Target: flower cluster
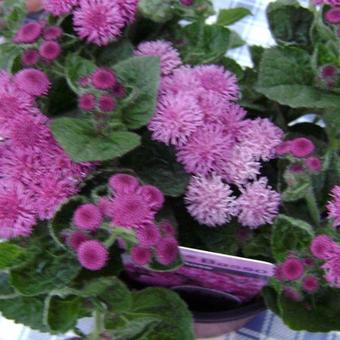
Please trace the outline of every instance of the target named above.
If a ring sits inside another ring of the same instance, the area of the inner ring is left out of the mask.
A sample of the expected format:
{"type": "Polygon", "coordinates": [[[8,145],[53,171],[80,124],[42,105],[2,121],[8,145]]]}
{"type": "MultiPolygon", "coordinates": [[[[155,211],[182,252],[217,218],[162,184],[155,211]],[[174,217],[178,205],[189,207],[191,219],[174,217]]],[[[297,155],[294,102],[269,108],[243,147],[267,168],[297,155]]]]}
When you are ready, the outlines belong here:
{"type": "Polygon", "coordinates": [[[47,94],[50,84],[46,75],[39,70],[27,68],[19,72],[14,76],[2,71],[0,73],[0,136],[1,140],[0,149],[0,237],[8,239],[20,236],[29,236],[37,219],[50,219],[61,204],[69,197],[76,193],[79,182],[87,175],[90,169],[90,165],[86,163],[77,164],[72,161],[55,140],[48,126],[49,120],[39,110],[35,101],[35,97],[47,94]]]}
{"type": "Polygon", "coordinates": [[[340,186],[336,186],[332,189],[331,194],[332,200],[328,202],[327,208],[328,212],[328,218],[332,220],[334,228],[336,228],[340,226],[340,186]]]}
{"type": "Polygon", "coordinates": [[[289,169],[291,172],[298,173],[305,171],[305,169],[311,172],[320,172],[322,167],[321,159],[312,153],[315,151],[315,146],[313,142],[309,139],[304,137],[300,137],[294,139],[285,141],[280,144],[276,149],[276,154],[279,156],[284,156],[288,155],[294,157],[294,162],[289,169]]]}
{"type": "Polygon", "coordinates": [[[85,76],[80,79],[79,84],[85,92],[81,95],[78,100],[78,104],[80,109],[86,112],[97,110],[102,113],[106,113],[114,111],[116,107],[116,98],[122,97],[125,93],[125,89],[118,81],[114,73],[111,69],[101,68],[97,68],[92,74],[85,76]]]}
{"type": "Polygon", "coordinates": [[[21,26],[16,33],[13,41],[17,44],[30,45],[29,47],[25,48],[22,54],[21,59],[23,66],[29,66],[36,65],[40,60],[44,62],[49,62],[53,61],[59,57],[61,53],[61,47],[58,40],[62,35],[63,31],[59,26],[46,26],[42,23],[37,21],[27,23],[21,26]]]}
{"type": "Polygon", "coordinates": [[[56,16],[67,14],[72,12],[73,16],[73,23],[74,29],[80,38],[85,39],[89,42],[101,46],[106,45],[111,42],[117,40],[121,34],[125,26],[133,22],[137,11],[138,0],[44,0],[44,6],[45,10],[56,16]]]}
{"type": "Polygon", "coordinates": [[[74,213],[73,220],[73,224],[78,230],[70,234],[67,239],[68,245],[76,251],[80,262],[82,266],[90,270],[98,270],[104,267],[108,258],[107,252],[105,246],[97,240],[92,240],[87,232],[94,233],[103,225],[106,219],[112,230],[119,227],[125,228],[130,230],[135,234],[137,242],[131,249],[131,257],[134,262],[139,265],[145,265],[150,263],[154,256],[158,262],[167,266],[174,262],[178,256],[178,244],[175,238],[175,232],[173,227],[169,221],[163,220],[158,226],[155,220],[155,216],[164,204],[164,197],[161,191],[156,187],[149,185],[141,185],[136,177],[125,174],[116,174],[111,177],[109,181],[109,189],[111,193],[108,197],[103,197],[95,204],[89,203],[81,205],[74,213]],[[103,250],[98,251],[99,247],[103,250]]]}
{"type": "Polygon", "coordinates": [[[229,221],[231,217],[236,214],[243,225],[254,228],[266,223],[271,223],[278,212],[279,195],[268,186],[265,178],[257,181],[260,174],[261,162],[275,158],[275,148],[282,143],[283,132],[268,119],[245,119],[247,112],[236,103],[239,97],[239,90],[235,75],[220,66],[214,65],[201,65],[193,67],[182,64],[178,53],[169,42],[161,41],[143,43],[136,48],[135,55],[159,56],[161,61],[161,72],[162,76],[157,108],[148,126],[154,140],[173,146],[176,150],[178,161],[183,164],[186,171],[193,176],[186,195],[188,210],[200,223],[211,226],[221,225],[229,221]],[[242,193],[239,199],[233,196],[229,185],[237,185],[242,193]]]}

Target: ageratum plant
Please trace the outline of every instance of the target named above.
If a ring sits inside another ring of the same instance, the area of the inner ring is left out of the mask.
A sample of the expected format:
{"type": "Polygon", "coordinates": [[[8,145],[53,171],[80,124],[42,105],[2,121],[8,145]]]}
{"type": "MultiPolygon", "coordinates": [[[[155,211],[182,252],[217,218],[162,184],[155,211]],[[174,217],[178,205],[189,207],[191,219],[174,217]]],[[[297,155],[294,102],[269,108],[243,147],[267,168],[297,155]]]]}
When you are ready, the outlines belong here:
{"type": "Polygon", "coordinates": [[[6,41],[0,45],[0,153],[0,238],[0,310],[5,317],[39,330],[57,334],[72,330],[84,336],[75,326],[80,318],[93,315],[96,322],[89,338],[100,339],[102,335],[115,338],[193,339],[192,318],[185,303],[172,291],[162,288],[130,290],[121,279],[123,254],[129,254],[136,264],[158,272],[173,271],[182,266],[178,245],[277,262],[276,276],[263,292],[267,303],[293,329],[324,331],[340,328],[337,319],[340,280],[338,232],[340,207],[336,104],[337,58],[331,66],[328,55],[337,42],[336,28],[329,19],[328,7],[301,8],[296,2],[278,1],[268,7],[268,16],[278,46],[267,50],[252,46],[254,68],[244,69],[226,55],[227,51],[245,43],[227,26],[251,13],[244,9],[221,9],[214,24],[206,24],[206,19],[214,13],[210,1],[106,0],[44,0],[44,11],[38,19],[28,20],[21,4],[4,4],[6,41]],[[307,112],[317,119],[309,123],[298,123],[307,112]]]}

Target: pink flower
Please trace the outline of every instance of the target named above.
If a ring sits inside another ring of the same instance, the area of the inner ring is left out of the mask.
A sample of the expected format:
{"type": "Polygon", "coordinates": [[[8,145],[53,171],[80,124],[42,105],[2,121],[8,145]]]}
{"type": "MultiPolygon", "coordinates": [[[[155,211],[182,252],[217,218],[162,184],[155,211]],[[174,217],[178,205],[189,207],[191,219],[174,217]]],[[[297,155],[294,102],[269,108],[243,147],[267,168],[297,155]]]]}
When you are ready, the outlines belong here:
{"type": "Polygon", "coordinates": [[[303,158],[307,156],[312,153],[315,149],[315,146],[309,139],[302,137],[301,138],[297,138],[291,141],[291,153],[296,157],[303,158]]]}
{"type": "Polygon", "coordinates": [[[102,68],[98,68],[92,75],[92,82],[93,86],[97,89],[101,89],[103,90],[112,88],[116,83],[116,78],[114,74],[111,70],[102,68]]]}
{"type": "Polygon", "coordinates": [[[74,11],[73,16],[74,29],[82,39],[87,39],[87,41],[100,46],[106,45],[110,42],[116,40],[120,35],[125,22],[119,7],[116,2],[109,0],[80,0],[80,6],[74,11]]]}
{"type": "Polygon", "coordinates": [[[80,86],[85,88],[89,86],[91,81],[91,77],[89,76],[84,76],[80,78],[79,83],[80,86]]]}
{"type": "Polygon", "coordinates": [[[319,290],[320,286],[318,279],[315,276],[311,275],[307,275],[303,280],[302,286],[303,290],[304,290],[309,293],[314,293],[319,290]]]}
{"type": "Polygon", "coordinates": [[[310,246],[310,250],[311,252],[316,258],[325,260],[329,258],[329,253],[332,249],[334,245],[334,243],[330,237],[326,235],[317,235],[312,241],[310,246]]]}
{"type": "Polygon", "coordinates": [[[276,155],[281,156],[290,153],[290,149],[291,143],[290,141],[284,141],[276,147],[276,155]]]}
{"type": "Polygon", "coordinates": [[[156,251],[157,258],[160,263],[164,265],[169,265],[176,260],[177,257],[179,252],[178,248],[178,244],[175,238],[171,237],[165,237],[159,242],[157,246],[156,251]]]}
{"type": "Polygon", "coordinates": [[[43,34],[44,39],[47,40],[56,40],[61,37],[61,36],[63,33],[63,31],[61,27],[57,26],[50,26],[46,28],[45,27],[43,34]]]}
{"type": "Polygon", "coordinates": [[[78,0],[43,0],[43,4],[44,8],[47,12],[49,12],[55,16],[59,16],[71,12],[71,11],[73,7],[74,6],[78,4],[78,0]]]}
{"type": "Polygon", "coordinates": [[[97,205],[101,213],[104,217],[110,217],[110,209],[111,201],[110,199],[105,197],[101,197],[98,202],[97,205]]]}
{"type": "Polygon", "coordinates": [[[163,193],[156,187],[151,185],[144,185],[138,189],[138,191],[144,198],[151,208],[155,210],[159,210],[162,207],[165,200],[163,193]]]}
{"type": "Polygon", "coordinates": [[[256,160],[260,160],[267,161],[275,157],[276,149],[282,142],[283,135],[283,131],[267,119],[258,118],[254,120],[247,120],[241,129],[238,138],[242,148],[247,148],[256,160]]]}
{"type": "Polygon", "coordinates": [[[150,247],[156,245],[160,239],[160,234],[159,230],[155,224],[151,223],[150,224],[146,224],[141,227],[137,230],[137,238],[139,242],[140,245],[144,247],[150,247]]]}
{"type": "Polygon", "coordinates": [[[319,157],[315,156],[310,156],[305,160],[305,164],[308,169],[313,172],[320,172],[322,167],[321,161],[319,157]]]}
{"type": "Polygon", "coordinates": [[[116,0],[118,5],[120,9],[120,14],[121,12],[122,17],[126,23],[130,23],[134,22],[137,10],[138,4],[138,0],[116,0]]]}
{"type": "Polygon", "coordinates": [[[160,222],[159,227],[163,235],[168,236],[174,236],[176,235],[176,231],[174,227],[170,221],[165,219],[160,222]]]}
{"type": "Polygon", "coordinates": [[[263,177],[257,181],[247,184],[244,188],[240,188],[242,194],[237,199],[235,203],[239,221],[243,226],[247,226],[251,228],[256,228],[264,224],[272,224],[279,211],[280,199],[280,195],[276,192],[272,190],[270,186],[267,186],[267,179],[263,177]]]}
{"type": "Polygon", "coordinates": [[[185,6],[192,6],[194,2],[194,0],[180,0],[180,3],[185,6]]]}
{"type": "Polygon", "coordinates": [[[328,214],[328,218],[333,221],[333,225],[335,228],[339,226],[340,226],[340,186],[336,186],[332,189],[331,194],[332,200],[328,202],[327,206],[328,214]]]}
{"type": "Polygon", "coordinates": [[[336,76],[337,72],[337,68],[333,65],[325,65],[321,68],[320,73],[320,75],[322,79],[332,78],[336,76]]]}
{"type": "Polygon", "coordinates": [[[42,32],[42,26],[39,22],[33,21],[35,22],[30,22],[20,27],[16,34],[14,38],[14,42],[17,43],[32,43],[36,41],[40,36],[42,32]]]}
{"type": "Polygon", "coordinates": [[[37,50],[33,49],[28,49],[24,51],[21,57],[22,64],[26,66],[31,66],[36,64],[39,60],[39,53],[37,50]]]}
{"type": "Polygon", "coordinates": [[[123,85],[119,83],[116,83],[112,90],[114,96],[120,98],[121,98],[125,97],[126,91],[125,93],[125,89],[123,85]]]}
{"type": "Polygon", "coordinates": [[[230,72],[225,70],[222,66],[214,65],[201,65],[194,68],[194,73],[200,84],[206,91],[212,91],[220,94],[227,100],[237,100],[239,96],[239,88],[237,84],[237,79],[235,75],[230,72]]]}
{"type": "Polygon", "coordinates": [[[103,112],[111,112],[115,109],[116,105],[116,101],[115,100],[112,96],[106,95],[99,97],[99,109],[103,112]]]}
{"type": "Polygon", "coordinates": [[[108,251],[102,243],[98,241],[94,240],[88,240],[90,241],[85,241],[81,243],[81,244],[77,250],[78,259],[81,265],[85,268],[89,270],[94,271],[102,269],[106,265],[108,258],[108,251]]]}
{"type": "Polygon", "coordinates": [[[51,84],[48,78],[45,73],[39,70],[31,68],[27,68],[18,72],[15,76],[15,81],[17,85],[20,89],[33,96],[37,96],[46,95],[51,84]]]}
{"type": "Polygon", "coordinates": [[[338,288],[340,288],[340,248],[337,244],[336,246],[335,244],[334,249],[332,256],[327,259],[325,264],[321,267],[326,271],[325,277],[326,281],[332,286],[338,288]]]}
{"type": "Polygon", "coordinates": [[[224,162],[228,157],[231,152],[233,144],[233,140],[225,134],[222,127],[216,124],[210,124],[196,130],[191,136],[188,142],[184,145],[178,148],[177,157],[178,161],[184,165],[185,170],[189,173],[207,175],[213,172],[221,173],[225,164],[224,162]]]}
{"type": "Polygon", "coordinates": [[[125,193],[132,193],[136,191],[140,185],[138,179],[133,176],[125,174],[120,173],[112,176],[109,180],[109,185],[112,190],[116,193],[122,194],[125,193]]]}
{"type": "Polygon", "coordinates": [[[340,8],[336,7],[329,9],[325,14],[325,18],[328,23],[333,24],[339,24],[340,22],[340,8]]]}
{"type": "Polygon", "coordinates": [[[304,172],[304,168],[302,164],[301,164],[295,163],[297,164],[292,164],[288,169],[290,172],[295,173],[302,173],[304,172]]]}
{"type": "Polygon", "coordinates": [[[93,94],[89,93],[85,93],[79,97],[79,102],[78,104],[80,109],[84,111],[90,111],[94,109],[96,104],[96,98],[93,94]]]}
{"type": "Polygon", "coordinates": [[[58,58],[61,53],[61,49],[60,44],[54,41],[46,41],[42,43],[39,49],[40,56],[47,60],[52,61],[58,58]]]}
{"type": "Polygon", "coordinates": [[[90,230],[94,230],[98,229],[101,225],[103,221],[103,217],[100,210],[99,209],[96,205],[92,204],[83,204],[76,210],[73,217],[73,221],[74,225],[81,229],[90,230]]]}
{"type": "Polygon", "coordinates": [[[298,280],[303,274],[304,272],[304,268],[303,264],[299,259],[293,258],[288,258],[282,263],[281,268],[283,277],[287,280],[292,281],[298,280]]]}
{"type": "Polygon", "coordinates": [[[131,250],[131,259],[137,264],[142,266],[147,264],[151,261],[152,255],[150,249],[139,246],[134,246],[131,250]]]}
{"type": "Polygon", "coordinates": [[[172,44],[167,41],[157,40],[159,41],[150,41],[139,44],[134,52],[134,56],[159,56],[161,64],[161,73],[163,76],[171,74],[174,69],[179,67],[182,63],[181,59],[177,50],[173,48],[172,44]]]}
{"type": "Polygon", "coordinates": [[[79,231],[77,231],[70,234],[67,239],[67,243],[74,251],[78,251],[77,250],[82,243],[89,240],[89,237],[85,234],[79,231]]]}
{"type": "Polygon", "coordinates": [[[157,110],[150,122],[148,126],[149,129],[152,133],[152,139],[162,142],[166,144],[181,145],[185,144],[190,136],[195,132],[197,128],[203,124],[203,114],[193,97],[184,93],[181,93],[177,95],[166,95],[161,97],[158,104],[157,110]]]}
{"type": "Polygon", "coordinates": [[[33,206],[32,206],[30,197],[21,184],[11,182],[13,183],[6,183],[6,187],[2,182],[0,186],[0,238],[7,239],[23,236],[28,236],[32,233],[32,228],[36,222],[35,211],[33,206]]]}
{"type": "Polygon", "coordinates": [[[285,287],[283,293],[285,297],[293,301],[300,301],[302,300],[302,296],[301,293],[294,288],[290,287],[285,287]]]}
{"type": "Polygon", "coordinates": [[[234,203],[235,197],[232,196],[232,192],[229,186],[223,182],[219,176],[215,175],[207,178],[200,176],[196,176],[192,177],[185,196],[185,200],[189,213],[199,222],[208,226],[215,226],[222,225],[230,221],[231,218],[234,214],[234,203]]]}

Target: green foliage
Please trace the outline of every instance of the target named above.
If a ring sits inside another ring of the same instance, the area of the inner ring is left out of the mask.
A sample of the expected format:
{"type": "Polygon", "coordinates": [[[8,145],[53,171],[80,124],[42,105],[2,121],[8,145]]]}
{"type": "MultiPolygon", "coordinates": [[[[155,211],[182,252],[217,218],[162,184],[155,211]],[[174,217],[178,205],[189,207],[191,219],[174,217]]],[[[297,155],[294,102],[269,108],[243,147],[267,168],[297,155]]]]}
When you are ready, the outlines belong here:
{"type": "Polygon", "coordinates": [[[21,51],[22,50],[18,47],[10,43],[3,43],[1,44],[0,45],[0,69],[3,69],[8,71],[12,71],[13,66],[16,58],[20,55],[21,51]]]}
{"type": "Polygon", "coordinates": [[[272,249],[274,258],[278,261],[283,261],[286,257],[290,251],[302,251],[308,247],[314,235],[313,227],[304,221],[300,220],[284,215],[279,215],[276,220],[273,226],[272,239],[271,241],[272,245],[272,249]]]}
{"type": "Polygon", "coordinates": [[[19,265],[25,262],[27,254],[26,253],[25,249],[13,243],[7,242],[3,242],[5,243],[0,243],[0,270],[2,270],[14,267],[19,265]]]}
{"type": "Polygon", "coordinates": [[[240,7],[241,8],[236,8],[224,9],[220,10],[218,16],[217,20],[217,24],[224,26],[227,26],[233,24],[247,16],[252,15],[251,11],[249,9],[240,7]]]}
{"type": "Polygon", "coordinates": [[[137,129],[147,124],[154,112],[156,105],[160,75],[160,62],[159,57],[134,57],[123,61],[115,65],[114,69],[119,79],[131,92],[128,97],[124,100],[124,104],[121,108],[122,112],[122,120],[129,129],[137,129]]]}
{"type": "Polygon", "coordinates": [[[140,144],[140,137],[134,133],[126,131],[113,131],[106,136],[95,130],[91,121],[86,119],[72,118],[57,118],[52,122],[51,127],[55,137],[61,146],[66,150],[73,160],[77,162],[90,161],[102,161],[111,159],[122,156],[136,147],[140,144]]]}

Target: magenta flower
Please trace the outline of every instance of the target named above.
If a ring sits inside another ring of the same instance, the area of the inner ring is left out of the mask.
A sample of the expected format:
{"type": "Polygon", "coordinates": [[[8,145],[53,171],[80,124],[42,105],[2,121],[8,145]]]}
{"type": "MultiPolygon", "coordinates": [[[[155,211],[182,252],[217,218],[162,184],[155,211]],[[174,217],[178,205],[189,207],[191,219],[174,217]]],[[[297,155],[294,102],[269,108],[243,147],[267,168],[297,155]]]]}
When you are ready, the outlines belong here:
{"type": "Polygon", "coordinates": [[[292,281],[298,280],[303,274],[304,272],[304,268],[303,264],[299,259],[293,258],[288,258],[282,263],[281,268],[283,277],[287,280],[292,281]]]}
{"type": "Polygon", "coordinates": [[[99,98],[99,109],[103,112],[111,112],[115,109],[116,105],[116,101],[115,100],[112,96],[108,95],[104,95],[99,98]]]}
{"type": "Polygon", "coordinates": [[[179,253],[178,244],[175,238],[171,237],[165,237],[159,242],[156,248],[156,252],[157,258],[160,263],[164,265],[169,265],[175,261],[179,253]]]}
{"type": "Polygon", "coordinates": [[[63,31],[61,27],[57,26],[50,26],[46,28],[45,27],[43,34],[43,38],[46,40],[56,40],[61,37],[61,36],[63,33],[63,31]]]}
{"type": "Polygon", "coordinates": [[[109,198],[105,197],[101,197],[98,202],[97,205],[101,213],[104,217],[110,217],[110,212],[111,200],[109,198]]]}
{"type": "Polygon", "coordinates": [[[166,144],[181,145],[185,144],[190,136],[195,132],[197,128],[203,124],[203,114],[192,95],[188,95],[184,93],[176,95],[169,94],[169,95],[162,96],[158,103],[157,111],[151,120],[148,126],[149,130],[152,132],[152,139],[162,142],[166,144]]]}
{"type": "Polygon", "coordinates": [[[213,172],[222,173],[225,164],[225,160],[227,159],[231,152],[234,141],[224,133],[223,129],[220,125],[214,124],[210,124],[196,130],[191,136],[188,142],[184,145],[178,148],[177,157],[178,161],[184,165],[185,170],[189,173],[207,175],[213,172]]]}
{"type": "Polygon", "coordinates": [[[39,53],[37,50],[33,49],[28,49],[24,51],[21,57],[22,64],[26,66],[31,66],[37,64],[37,63],[39,60],[39,53]]]}
{"type": "Polygon", "coordinates": [[[112,88],[116,83],[117,82],[116,78],[114,74],[111,70],[102,68],[99,68],[93,73],[91,78],[93,86],[97,89],[99,89],[103,90],[112,88]]]}
{"type": "Polygon", "coordinates": [[[168,220],[162,220],[159,225],[159,227],[163,235],[168,236],[174,236],[176,235],[176,231],[172,223],[168,220]]]}
{"type": "Polygon", "coordinates": [[[301,164],[295,163],[297,164],[292,164],[288,169],[290,172],[295,173],[302,173],[304,172],[304,168],[302,164],[301,164]]]}
{"type": "Polygon", "coordinates": [[[325,65],[321,68],[320,73],[320,75],[322,79],[332,78],[336,76],[337,74],[337,68],[333,65],[325,65]]]}
{"type": "Polygon", "coordinates": [[[152,256],[150,249],[148,248],[143,247],[139,246],[134,246],[131,250],[131,259],[137,264],[142,266],[147,264],[150,263],[152,256]]]}
{"type": "Polygon", "coordinates": [[[327,259],[325,264],[321,267],[326,271],[325,277],[326,281],[332,286],[338,288],[340,288],[340,247],[337,245],[335,245],[334,250],[332,256],[328,259],[327,259]]]}
{"type": "Polygon", "coordinates": [[[194,2],[194,0],[180,0],[180,3],[185,6],[192,6],[194,2]]]}
{"type": "Polygon", "coordinates": [[[74,29],[78,33],[79,37],[100,46],[106,45],[110,42],[116,40],[120,35],[125,22],[119,7],[116,2],[109,0],[80,0],[80,6],[74,11],[73,16],[74,29]]]}
{"type": "Polygon", "coordinates": [[[181,59],[177,50],[173,48],[172,44],[167,41],[157,40],[159,41],[154,41],[144,42],[138,45],[134,53],[135,56],[159,56],[161,64],[161,74],[164,76],[171,74],[173,70],[179,67],[182,63],[181,59]]]}
{"type": "Polygon", "coordinates": [[[40,56],[47,60],[52,61],[56,59],[60,56],[61,52],[61,49],[60,44],[54,41],[46,41],[42,43],[39,49],[40,56]]]}
{"type": "Polygon", "coordinates": [[[144,247],[150,247],[156,245],[160,239],[160,232],[156,225],[151,223],[152,224],[146,224],[139,228],[137,231],[136,235],[140,245],[144,247]]]}
{"type": "Polygon", "coordinates": [[[35,22],[30,22],[20,27],[16,34],[14,38],[14,42],[17,43],[34,43],[41,36],[42,30],[42,26],[39,22],[33,21],[35,22]]]}
{"type": "Polygon", "coordinates": [[[220,94],[227,100],[237,100],[239,96],[239,88],[237,84],[237,79],[235,75],[228,71],[225,71],[222,66],[214,65],[201,65],[197,66],[193,69],[195,75],[203,89],[207,91],[212,91],[220,94]]]}
{"type": "Polygon", "coordinates": [[[85,88],[89,86],[91,82],[91,77],[89,76],[84,76],[80,78],[79,83],[80,86],[85,88]]]}
{"type": "Polygon", "coordinates": [[[280,195],[276,192],[272,190],[270,186],[267,186],[267,179],[262,177],[257,181],[247,184],[244,188],[240,188],[242,194],[237,198],[235,203],[239,221],[243,226],[247,226],[251,228],[256,228],[264,224],[272,224],[274,219],[278,214],[280,202],[280,195]]]}
{"type": "Polygon", "coordinates": [[[80,245],[84,242],[89,240],[89,237],[85,234],[79,231],[78,231],[71,233],[67,238],[67,244],[75,251],[77,251],[80,245]]]}
{"type": "Polygon", "coordinates": [[[322,167],[321,161],[319,157],[315,156],[309,156],[305,161],[305,165],[310,171],[315,172],[320,172],[322,167]]]}
{"type": "Polygon", "coordinates": [[[96,98],[93,94],[89,93],[85,93],[79,97],[79,101],[78,104],[80,109],[84,111],[90,111],[94,109],[96,105],[96,98]]]}
{"type": "Polygon", "coordinates": [[[45,73],[39,70],[31,68],[26,69],[22,70],[17,73],[14,78],[17,85],[20,89],[24,91],[28,94],[34,96],[39,96],[46,95],[48,91],[51,84],[48,78],[45,73]]]}
{"type": "Polygon", "coordinates": [[[90,241],[85,241],[81,243],[81,244],[77,250],[78,259],[81,265],[85,268],[92,271],[96,271],[102,269],[106,265],[108,258],[108,251],[102,243],[98,241],[94,240],[88,240],[90,241]]]}
{"type": "Polygon", "coordinates": [[[234,207],[235,197],[232,196],[232,192],[229,186],[223,182],[219,176],[214,175],[210,177],[196,176],[192,177],[185,196],[185,200],[188,211],[196,220],[202,224],[213,227],[215,226],[222,225],[230,221],[231,218],[234,214],[234,207]]]}
{"type": "Polygon", "coordinates": [[[289,141],[284,141],[276,147],[276,155],[281,156],[290,153],[291,142],[289,141]]]}
{"type": "Polygon", "coordinates": [[[43,0],[43,5],[45,10],[55,16],[58,16],[70,13],[73,7],[78,4],[78,0],[43,0]]]}
{"type": "Polygon", "coordinates": [[[315,147],[313,143],[309,139],[302,137],[301,138],[297,138],[291,141],[291,153],[296,157],[303,158],[311,154],[315,149],[315,147]]]}
{"type": "Polygon", "coordinates": [[[334,7],[330,9],[325,13],[325,18],[328,23],[333,24],[339,24],[340,22],[340,8],[338,7],[334,7]]]}
{"type": "Polygon", "coordinates": [[[0,186],[0,238],[7,239],[23,236],[28,236],[32,233],[32,228],[36,222],[35,211],[31,203],[30,197],[21,184],[12,182],[13,183],[6,183],[5,187],[3,182],[0,186]]]}
{"type": "Polygon", "coordinates": [[[301,293],[294,288],[292,287],[285,287],[283,293],[285,297],[293,301],[300,301],[302,300],[302,296],[301,293]]]}
{"type": "Polygon", "coordinates": [[[144,198],[151,208],[155,210],[159,210],[162,207],[165,200],[163,193],[156,187],[151,185],[144,185],[138,189],[138,191],[144,198]]]}
{"type": "Polygon", "coordinates": [[[126,24],[128,24],[134,22],[137,10],[138,4],[138,0],[116,0],[118,5],[120,9],[120,12],[126,24]]]}
{"type": "Polygon", "coordinates": [[[112,176],[109,180],[109,184],[110,188],[114,191],[114,193],[122,194],[127,193],[132,193],[136,191],[140,185],[138,179],[130,175],[119,173],[121,174],[116,174],[112,176]]]}
{"type": "Polygon", "coordinates": [[[88,230],[94,230],[98,229],[101,225],[103,221],[103,217],[100,210],[99,209],[96,205],[92,204],[83,204],[76,210],[73,217],[73,221],[74,225],[81,229],[88,230]]]}
{"type": "Polygon", "coordinates": [[[311,252],[316,258],[325,260],[329,258],[329,252],[332,250],[334,243],[330,237],[326,235],[317,235],[312,241],[310,247],[311,252]]]}
{"type": "Polygon", "coordinates": [[[312,275],[308,275],[303,279],[302,286],[303,290],[309,293],[314,293],[319,290],[320,286],[318,279],[314,276],[312,275]]]}
{"type": "Polygon", "coordinates": [[[340,186],[336,186],[332,189],[331,194],[332,200],[328,202],[327,206],[328,214],[328,218],[333,221],[333,225],[335,228],[339,226],[340,226],[340,186]]]}

